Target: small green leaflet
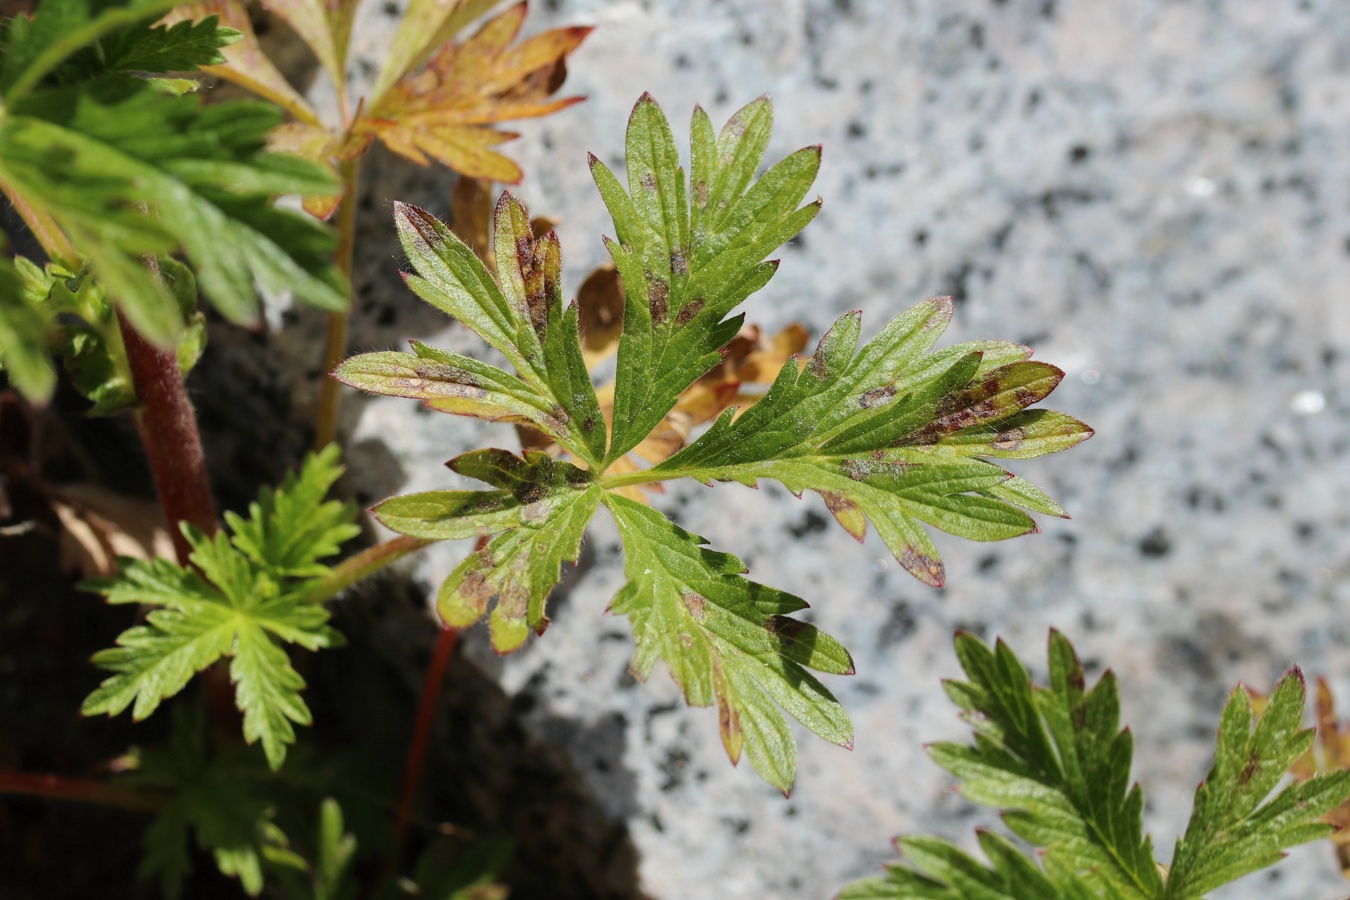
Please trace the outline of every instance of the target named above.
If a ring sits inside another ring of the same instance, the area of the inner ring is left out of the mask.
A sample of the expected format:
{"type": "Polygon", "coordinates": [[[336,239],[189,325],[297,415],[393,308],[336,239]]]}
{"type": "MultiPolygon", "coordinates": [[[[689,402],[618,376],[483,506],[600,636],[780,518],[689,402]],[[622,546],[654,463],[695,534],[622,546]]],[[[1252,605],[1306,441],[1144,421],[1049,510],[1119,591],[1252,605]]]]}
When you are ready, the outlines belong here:
{"type": "Polygon", "coordinates": [[[741,415],[731,408],[702,436],[657,466],[638,469],[626,455],[664,421],[687,388],[719,361],[742,323],[734,308],[769,281],[777,265],[764,258],[810,223],[820,204],[802,204],[819,166],[819,147],[797,151],[755,178],[768,144],[773,111],[764,97],[745,106],[717,134],[703,110],[694,111],[688,184],[667,121],[655,101],[645,94],[634,108],[627,131],[627,188],[593,156],[590,167],[616,227],[609,249],[626,291],[611,411],[601,404],[581,356],[577,308],[562,302],[559,250],[555,235],[534,236],[524,206],[504,193],[495,212],[496,277],[448,227],[414,206],[396,205],[396,223],[413,272],[406,281],[422,298],[470,327],[504,357],[513,371],[413,342],[411,353],[379,352],[356,356],[335,369],[334,377],[368,392],[418,399],[431,409],[534,428],[552,439],[572,461],[488,449],[451,460],[452,470],[488,483],[494,489],[433,491],[384,501],[373,512],[390,529],[422,540],[481,539],[481,546],[455,569],[441,588],[437,609],[447,626],[463,627],[489,615],[494,649],[507,653],[547,626],[545,603],[565,561],[576,560],[586,525],[602,503],[611,510],[623,535],[628,583],[610,609],[630,617],[638,641],[632,669],[643,679],[663,659],[691,705],[717,705],[724,743],[733,762],[745,753],[764,780],[787,792],[795,771],[796,749],[783,710],[829,741],[849,746],[852,726],[837,702],[810,671],[849,674],[853,664],[840,644],[790,615],[806,606],[798,597],[743,579],[743,566],[620,492],[681,476],[710,481],[777,479],[794,492],[817,491],[841,525],[861,540],[870,521],[905,567],[927,583],[941,585],[944,571],[924,524],[975,540],[999,540],[1037,530],[1027,511],[1064,516],[1056,501],[992,460],[1033,457],[1072,447],[1092,432],[1073,417],[1030,407],[1048,395],[1063,377],[1058,368],[1029,360],[1030,349],[1005,342],[981,341],[931,351],[953,313],[950,299],[928,300],[898,318],[861,349],[859,314],[845,314],[823,338],[808,366],[785,365],[769,392],[741,415]]]}
{"type": "Polygon", "coordinates": [[[1004,811],[1003,820],[1020,839],[1041,850],[1041,868],[1008,840],[982,831],[978,836],[988,865],[947,842],[927,837],[898,839],[905,863],[890,865],[886,877],[859,880],[840,895],[842,900],[1199,900],[1210,891],[1278,861],[1286,848],[1327,835],[1332,828],[1320,818],[1350,795],[1350,772],[1343,771],[1292,784],[1272,796],[1292,762],[1310,746],[1313,732],[1300,729],[1304,708],[1304,683],[1296,668],[1280,681],[1263,716],[1254,717],[1249,694],[1236,689],[1222,716],[1215,765],[1199,789],[1187,835],[1178,843],[1170,870],[1154,861],[1151,842],[1142,829],[1142,792],[1129,783],[1133,746],[1128,730],[1119,730],[1116,685],[1109,671],[1088,691],[1080,662],[1066,638],[1051,631],[1049,686],[1033,686],[1024,666],[1001,640],[992,651],[970,635],[957,635],[957,654],[969,680],[946,683],[947,692],[976,729],[974,745],[938,744],[931,749],[936,761],[963,780],[961,794],[974,802],[1004,811]]]}
{"type": "Polygon", "coordinates": [[[779,162],[751,185],[768,143],[773,109],[763,96],[740,110],[715,138],[706,112],[695,109],[690,186],[688,192],[669,125],[657,102],[645,93],[632,112],[627,133],[628,192],[602,162],[591,156],[592,174],[614,222],[618,242],[606,241],[626,291],[623,328],[619,346],[615,388],[614,431],[605,462],[613,462],[644,439],[676,404],[680,393],[720,360],[719,350],[735,336],[744,317],[726,318],[736,306],[768,283],[778,265],[763,258],[802,230],[819,211],[819,202],[798,207],[815,179],[821,148],[807,147],[779,162]]]}
{"type": "Polygon", "coordinates": [[[629,615],[638,645],[630,668],[639,679],[646,680],[658,659],[664,660],[690,706],[706,706],[716,701],[723,745],[734,764],[744,749],[756,771],[769,783],[787,795],[796,773],[796,748],[780,706],[822,738],[852,749],[853,727],[839,702],[806,668],[838,675],[854,674],[851,656],[834,638],[789,615],[808,606],[801,598],[741,578],[746,569],[736,557],[704,548],[705,540],[682,530],[657,511],[612,493],[604,498],[617,523],[625,550],[627,583],[611,603],[611,613],[629,615]]]}
{"type": "Polygon", "coordinates": [[[1194,809],[1184,837],[1176,845],[1164,897],[1171,900],[1196,897],[1281,860],[1285,849],[1329,835],[1333,829],[1320,818],[1350,797],[1350,770],[1343,770],[1288,785],[1272,796],[1294,762],[1312,746],[1315,731],[1302,728],[1305,705],[1305,682],[1297,667],[1280,679],[1262,716],[1254,716],[1250,694],[1240,687],[1233,691],[1221,717],[1215,761],[1204,782],[1197,788],[1194,809]]]}
{"type": "Polygon", "coordinates": [[[449,464],[454,471],[495,486],[492,491],[443,491],[397,497],[376,506],[372,512],[384,525],[409,535],[435,540],[498,534],[481,549],[468,557],[451,573],[440,589],[436,608],[447,626],[465,628],[484,617],[491,603],[490,631],[494,649],[501,654],[518,649],[532,630],[541,634],[549,624],[544,602],[559,578],[562,561],[576,561],[584,531],[598,507],[602,492],[589,472],[534,451],[519,458],[503,450],[483,450],[458,457],[449,464]]]}
{"type": "Polygon", "coordinates": [[[8,375],[10,383],[32,402],[43,403],[50,399],[56,384],[56,376],[48,357],[48,314],[42,309],[41,300],[45,293],[41,286],[43,280],[41,270],[21,258],[14,263],[0,257],[0,365],[8,375]],[[37,286],[38,296],[35,303],[30,288],[37,286]]]}
{"type": "Polygon", "coordinates": [[[233,539],[220,532],[211,538],[184,524],[194,568],[184,568],[166,560],[126,561],[117,578],[88,584],[114,604],[133,603],[151,607],[145,622],[122,633],[117,647],[95,654],[94,663],[113,672],[85,702],[82,713],[116,715],[131,706],[134,719],[145,719],[167,698],[181,691],[194,674],[222,658],[228,658],[247,742],[261,741],[270,766],[279,768],[295,736],[293,724],[310,724],[310,713],[299,692],[306,686],[281,645],[294,644],[312,650],[340,645],[342,637],[328,626],[328,610],[305,599],[310,587],[329,570],[317,561],[355,533],[352,506],[323,501],[323,496],[340,472],[333,447],[308,460],[298,477],[289,478],[278,491],[267,491],[251,509],[252,518],[231,517],[233,539]]]}
{"type": "Polygon", "coordinates": [[[105,41],[101,49],[105,70],[112,72],[147,72],[151,73],[190,72],[204,66],[225,63],[225,57],[219,50],[241,39],[241,33],[233,29],[220,27],[218,17],[211,16],[197,22],[183,21],[174,24],[118,32],[105,41]]]}
{"type": "Polygon", "coordinates": [[[351,503],[323,500],[343,471],[338,462],[338,445],[331,444],[320,452],[309,457],[301,471],[290,473],[278,489],[263,488],[257,501],[249,505],[249,519],[227,511],[225,518],[233,533],[233,543],[255,563],[274,578],[323,577],[330,569],[319,561],[337,553],[341,544],[359,534],[361,529],[355,523],[355,508],[351,503]]]}
{"type": "Polygon", "coordinates": [[[118,33],[144,33],[152,22],[176,5],[175,0],[130,0],[126,2],[87,0],[43,0],[31,18],[20,15],[6,21],[3,36],[3,59],[0,63],[0,92],[9,103],[30,91],[65,61],[104,37],[116,42],[118,33]]]}
{"type": "Polygon", "coordinates": [[[1031,484],[984,458],[1029,458],[1069,448],[1093,434],[1086,425],[1064,414],[1025,408],[1047,396],[1063,377],[1058,368],[1027,360],[1027,348],[998,342],[972,342],[928,353],[952,316],[951,298],[937,298],[918,305],[893,321],[859,351],[859,314],[845,313],[821,339],[809,366],[783,368],[767,395],[741,416],[728,409],[701,438],[657,466],[656,471],[707,482],[733,480],[752,485],[761,477],[777,479],[797,495],[808,489],[819,493],[840,525],[861,541],[869,519],[899,562],[920,580],[939,587],[945,579],[942,564],[920,521],[972,540],[1000,540],[1037,530],[1034,521],[1017,507],[1063,516],[1063,510],[1031,484]]]}

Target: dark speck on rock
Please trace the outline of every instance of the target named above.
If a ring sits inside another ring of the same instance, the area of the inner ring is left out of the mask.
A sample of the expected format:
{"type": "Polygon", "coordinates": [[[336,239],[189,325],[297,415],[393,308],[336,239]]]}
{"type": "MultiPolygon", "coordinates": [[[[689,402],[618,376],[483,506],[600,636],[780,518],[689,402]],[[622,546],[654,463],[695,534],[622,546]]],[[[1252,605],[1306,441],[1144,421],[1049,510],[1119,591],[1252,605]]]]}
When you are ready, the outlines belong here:
{"type": "Polygon", "coordinates": [[[1159,558],[1167,556],[1171,551],[1172,547],[1171,540],[1162,528],[1158,526],[1141,539],[1138,546],[1140,555],[1149,558],[1159,558]]]}
{"type": "Polygon", "coordinates": [[[799,522],[788,526],[788,530],[794,538],[802,538],[808,534],[822,532],[828,527],[828,521],[818,513],[812,510],[808,510],[799,522]]]}

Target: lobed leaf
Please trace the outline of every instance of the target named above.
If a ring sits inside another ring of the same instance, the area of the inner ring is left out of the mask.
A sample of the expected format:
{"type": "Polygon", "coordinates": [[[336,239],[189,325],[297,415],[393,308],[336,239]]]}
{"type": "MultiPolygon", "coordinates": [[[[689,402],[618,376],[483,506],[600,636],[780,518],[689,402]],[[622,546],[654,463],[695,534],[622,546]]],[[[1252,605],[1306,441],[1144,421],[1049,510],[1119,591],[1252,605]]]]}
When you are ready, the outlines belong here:
{"type": "Polygon", "coordinates": [[[658,659],[664,660],[689,705],[706,706],[716,701],[723,744],[734,764],[744,751],[761,777],[786,794],[790,791],[796,767],[796,747],[779,706],[826,740],[852,748],[852,726],[843,708],[807,668],[834,674],[853,674],[852,658],[835,639],[788,615],[808,605],[798,597],[742,579],[744,567],[735,557],[704,549],[705,540],[680,529],[658,511],[610,493],[604,499],[618,525],[626,554],[625,572],[629,581],[614,599],[609,611],[630,616],[638,646],[630,668],[645,681],[658,659]]]}
{"type": "Polygon", "coordinates": [[[275,577],[320,577],[329,569],[318,561],[337,553],[341,544],[361,533],[354,521],[355,511],[353,504],[323,499],[342,474],[337,444],[308,457],[299,473],[289,473],[279,488],[263,488],[257,501],[250,504],[248,520],[228,511],[224,516],[233,533],[232,541],[250,560],[275,577]]]}
{"type": "Polygon", "coordinates": [[[1050,687],[1033,689],[1025,669],[1002,641],[991,651],[970,635],[957,635],[957,652],[969,681],[950,684],[947,690],[957,704],[976,717],[977,737],[973,747],[942,743],[930,748],[935,761],[963,780],[960,790],[971,801],[1007,810],[1003,818],[1014,833],[1036,846],[1045,847],[1045,859],[1124,898],[1158,898],[1164,887],[1142,826],[1143,793],[1129,782],[1133,744],[1128,731],[1118,731],[1118,702],[1114,679],[1108,672],[1091,691],[1086,690],[1083,669],[1066,638],[1052,631],[1050,643],[1050,687]]]}
{"type": "Polygon", "coordinates": [[[1301,672],[1295,667],[1280,680],[1261,715],[1255,717],[1249,693],[1241,687],[1233,691],[1221,717],[1216,756],[1208,776],[1197,789],[1193,813],[1184,836],[1177,843],[1167,881],[1166,898],[1195,898],[1245,875],[1270,866],[1284,856],[1284,849],[1329,835],[1334,829],[1321,818],[1350,797],[1350,772],[1344,770],[1299,781],[1274,792],[1289,769],[1311,746],[1315,732],[1302,729],[1306,690],[1301,672]]]}
{"type": "Polygon", "coordinates": [[[719,348],[730,342],[740,327],[740,317],[725,319],[737,305],[768,282],[777,266],[762,259],[798,232],[815,216],[819,203],[797,208],[813,181],[819,162],[819,147],[804,149],[777,164],[748,189],[765,147],[772,113],[765,97],[740,110],[723,129],[714,151],[706,113],[694,111],[693,191],[687,191],[670,127],[655,100],[645,94],[632,111],[627,134],[628,190],[595,156],[591,157],[592,174],[614,222],[618,242],[606,242],[626,292],[615,385],[614,430],[606,460],[612,463],[642,440],[675,405],[681,392],[720,361],[719,348]]]}
{"type": "Polygon", "coordinates": [[[131,706],[138,721],[153,713],[164,699],[181,691],[195,673],[227,657],[247,743],[260,742],[271,768],[280,769],[288,744],[295,741],[294,724],[310,724],[310,713],[300,693],[306,685],[280,644],[295,644],[310,650],[336,646],[342,639],[328,624],[328,610],[305,599],[314,580],[330,571],[318,562],[356,532],[351,505],[322,499],[341,472],[334,447],[309,458],[299,475],[290,475],[278,490],[266,490],[250,508],[251,519],[228,515],[234,538],[222,532],[210,538],[188,525],[182,527],[192,549],[190,569],[163,559],[144,561],[126,560],[117,578],[86,583],[113,604],[134,603],[152,607],[143,624],[124,631],[114,648],[95,654],[93,663],[113,672],[84,702],[82,713],[116,715],[131,706]]]}
{"type": "Polygon", "coordinates": [[[861,541],[869,520],[900,563],[923,582],[940,586],[944,577],[941,561],[919,522],[974,540],[1000,540],[1037,530],[1034,521],[1017,507],[1063,516],[1063,509],[1035,486],[981,457],[1028,456],[1065,449],[1092,435],[1086,425],[1060,413],[1024,409],[1049,394],[1063,375],[1051,365],[1023,360],[1025,348],[966,344],[928,353],[952,315],[950,298],[938,298],[918,305],[892,322],[860,351],[858,314],[844,314],[822,338],[808,367],[784,367],[767,394],[741,416],[729,409],[700,439],[656,466],[655,471],[705,480],[733,480],[752,485],[761,477],[775,478],[795,493],[817,491],[842,527],[861,541]],[[993,367],[986,365],[985,353],[995,356],[993,367]]]}
{"type": "MultiPolygon", "coordinates": [[[[433,408],[447,392],[445,381],[479,380],[489,393],[482,407],[476,403],[447,403],[450,412],[487,413],[487,418],[522,418],[541,428],[582,459],[595,464],[603,454],[606,437],[605,423],[579,346],[578,313],[574,303],[564,310],[559,280],[560,252],[552,231],[535,240],[523,205],[504,193],[496,209],[496,230],[501,286],[471,249],[443,223],[423,211],[405,204],[395,204],[395,216],[403,246],[417,274],[407,276],[408,285],[428,302],[467,325],[507,358],[525,383],[514,387],[506,373],[449,354],[418,349],[418,355],[433,362],[416,364],[417,371],[428,371],[438,364],[450,367],[434,388],[418,383],[413,396],[434,393],[433,408]]],[[[371,361],[388,366],[390,357],[371,361]]],[[[385,381],[391,392],[403,392],[385,381]]]]}
{"type": "Polygon", "coordinates": [[[516,4],[487,22],[477,33],[458,45],[449,39],[470,17],[486,10],[491,4],[471,1],[462,5],[414,3],[406,13],[377,84],[371,106],[353,125],[354,134],[373,134],[392,151],[425,166],[431,158],[469,177],[514,183],[523,177],[519,166],[491,148],[517,136],[491,127],[506,120],[544,116],[580,101],[579,97],[545,100],[560,88],[566,73],[564,60],[592,30],[587,27],[572,27],[545,32],[513,45],[526,15],[526,3],[516,4]],[[403,75],[429,57],[424,70],[403,75]]]}

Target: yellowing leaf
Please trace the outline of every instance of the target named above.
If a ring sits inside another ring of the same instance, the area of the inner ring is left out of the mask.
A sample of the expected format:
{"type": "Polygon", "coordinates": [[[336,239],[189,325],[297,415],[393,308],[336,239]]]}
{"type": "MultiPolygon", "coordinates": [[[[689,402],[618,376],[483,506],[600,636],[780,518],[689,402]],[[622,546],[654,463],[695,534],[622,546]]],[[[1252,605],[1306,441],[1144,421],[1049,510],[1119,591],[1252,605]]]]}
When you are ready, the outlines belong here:
{"type": "Polygon", "coordinates": [[[391,86],[409,72],[426,62],[435,51],[461,31],[465,26],[498,4],[499,0],[409,0],[398,30],[385,56],[382,70],[370,97],[377,102],[391,86]]]}
{"type": "MultiPolygon", "coordinates": [[[[273,130],[268,139],[268,150],[300,156],[328,166],[336,179],[339,175],[336,163],[355,158],[365,152],[372,140],[372,135],[339,134],[323,127],[305,122],[289,122],[273,130]]],[[[341,199],[341,194],[307,196],[303,201],[304,209],[316,218],[327,219],[335,210],[341,199]]]]}
{"type": "Polygon", "coordinates": [[[305,41],[325,68],[334,82],[339,83],[345,79],[345,66],[353,19],[359,0],[272,0],[263,4],[266,9],[286,21],[293,31],[305,41]]]}
{"type": "Polygon", "coordinates": [[[518,165],[492,148],[516,136],[493,128],[493,124],[509,120],[543,116],[578,102],[581,98],[546,99],[560,88],[566,73],[564,58],[582,42],[591,28],[573,27],[546,32],[512,46],[526,14],[526,4],[520,3],[485,24],[474,36],[459,44],[448,42],[438,50],[422,70],[406,76],[381,96],[353,127],[357,133],[372,133],[395,152],[424,166],[434,160],[472,177],[517,183],[523,175],[518,165]]]}

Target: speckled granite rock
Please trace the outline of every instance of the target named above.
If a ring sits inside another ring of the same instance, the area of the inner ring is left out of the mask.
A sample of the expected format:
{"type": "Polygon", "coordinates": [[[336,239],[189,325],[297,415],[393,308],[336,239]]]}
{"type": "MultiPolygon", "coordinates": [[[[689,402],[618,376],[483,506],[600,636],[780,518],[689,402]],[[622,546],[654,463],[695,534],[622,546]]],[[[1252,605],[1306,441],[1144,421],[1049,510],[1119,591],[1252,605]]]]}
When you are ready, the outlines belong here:
{"type": "MultiPolygon", "coordinates": [[[[771,154],[823,142],[822,215],[787,251],[777,279],[747,305],[750,318],[774,327],[801,320],[817,334],[844,309],[863,308],[866,334],[920,298],[950,292],[959,300],[950,340],[997,337],[1026,342],[1069,374],[1050,404],[1094,424],[1098,437],[1074,452],[1021,468],[1070,508],[1073,522],[1046,521],[1044,534],[990,546],[937,538],[948,564],[948,588],[930,591],[902,573],[875,539],[859,546],[828,520],[818,500],[797,501],[781,489],[681,488],[660,503],[686,527],[747,560],[754,576],[812,599],[816,621],[854,651],[858,675],[829,680],[857,724],[852,754],[802,734],[799,782],[790,801],[724,760],[711,710],[686,710],[664,675],[641,687],[624,672],[632,642],[625,622],[601,615],[623,579],[616,532],[606,520],[591,531],[586,569],[556,603],[550,632],[507,660],[493,659],[480,634],[467,651],[511,692],[535,697],[532,729],[570,754],[606,812],[632,829],[644,888],[657,898],[822,898],[887,858],[890,835],[927,830],[969,841],[971,825],[990,820],[950,792],[950,780],[924,757],[920,743],[964,733],[937,682],[957,672],[949,641],[956,627],[1005,638],[1036,660],[1051,626],[1067,631],[1094,669],[1110,664],[1120,677],[1156,842],[1166,854],[1205,768],[1224,692],[1239,678],[1264,687],[1295,661],[1350,695],[1350,477],[1350,168],[1350,18],[1340,3],[1235,0],[1225,3],[886,0],[770,3],[751,0],[558,0],[536,4],[529,28],[588,22],[599,28],[573,59],[568,87],[590,102],[523,128],[511,150],[530,174],[520,191],[535,212],[558,215],[570,289],[604,256],[598,235],[612,230],[587,175],[586,150],[620,164],[625,115],[640,92],[649,89],[678,123],[701,101],[719,122],[752,96],[771,91],[779,114],[771,154]]],[[[351,463],[364,497],[448,485],[443,460],[468,447],[513,440],[503,429],[419,413],[409,400],[348,400],[351,463]]],[[[390,220],[377,210],[364,236],[353,350],[390,348],[413,336],[462,350],[474,342],[400,288],[390,220]]],[[[1307,848],[1276,870],[1215,896],[1328,899],[1346,894],[1326,847],[1307,848]]],[[[407,198],[445,215],[449,180],[382,157],[368,170],[367,203],[407,198]]],[[[387,9],[367,3],[355,48],[368,57],[390,33],[387,9]]],[[[464,547],[437,547],[417,567],[430,588],[451,569],[464,547]]],[[[288,344],[305,360],[312,317],[301,313],[288,344]]]]}

